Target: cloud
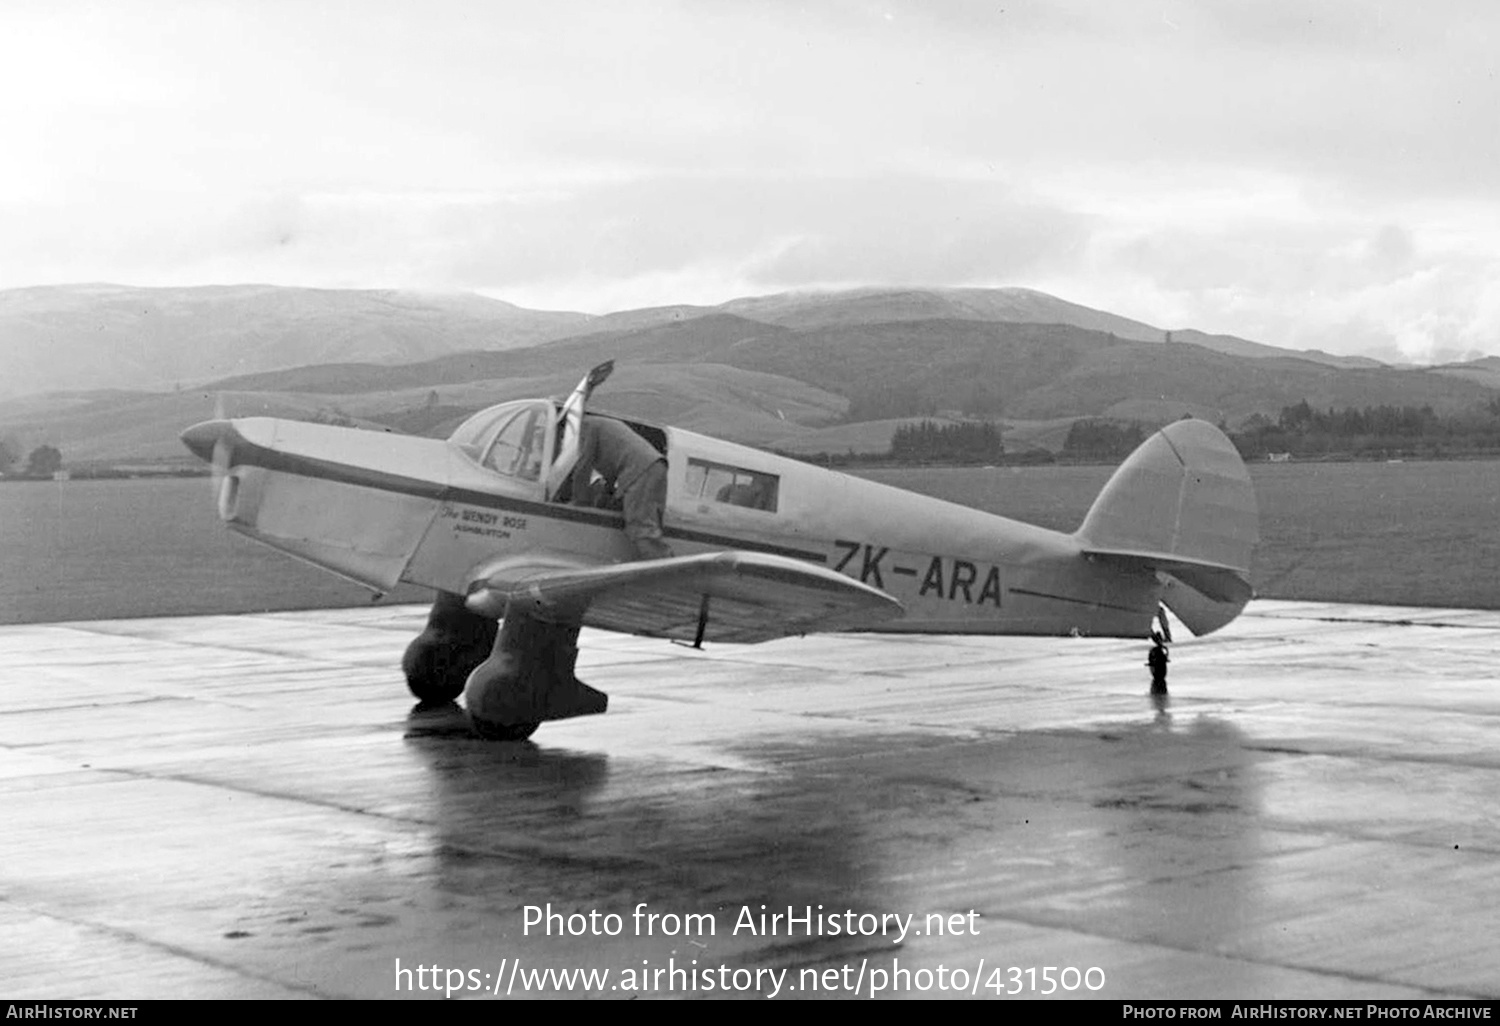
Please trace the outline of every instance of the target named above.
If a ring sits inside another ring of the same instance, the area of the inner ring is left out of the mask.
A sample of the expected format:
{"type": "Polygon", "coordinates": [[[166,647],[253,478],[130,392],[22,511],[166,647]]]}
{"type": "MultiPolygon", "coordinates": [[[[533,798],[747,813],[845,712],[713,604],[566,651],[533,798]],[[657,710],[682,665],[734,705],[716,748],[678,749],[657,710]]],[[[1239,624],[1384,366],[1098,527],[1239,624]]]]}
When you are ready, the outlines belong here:
{"type": "MultiPolygon", "coordinates": [[[[177,273],[206,260],[257,268],[256,280],[318,279],[310,284],[336,284],[341,277],[482,290],[490,293],[556,291],[561,281],[599,282],[665,275],[704,276],[710,268],[724,268],[736,285],[771,290],[816,283],[968,283],[1001,281],[1064,265],[1087,240],[1087,221],[996,183],[885,176],[864,179],[738,178],[717,177],[596,183],[542,192],[272,194],[248,197],[220,210],[169,195],[136,196],[133,221],[110,220],[112,235],[92,234],[103,267],[127,252],[157,273],[177,273]]],[[[68,249],[66,238],[103,213],[97,208],[55,208],[45,228],[31,225],[30,257],[61,263],[68,249]]],[[[0,208],[0,228],[7,227],[6,211],[0,208]]],[[[21,228],[13,210],[10,231],[21,228]]]]}
{"type": "Polygon", "coordinates": [[[1425,245],[1404,225],[1314,223],[1302,226],[1266,225],[1254,230],[1243,227],[1230,236],[1177,230],[1127,237],[1097,237],[1091,254],[1092,282],[1078,282],[1077,298],[1167,327],[1204,327],[1278,345],[1424,362],[1457,352],[1500,352],[1500,259],[1439,250],[1425,245]]]}
{"type": "Polygon", "coordinates": [[[8,159],[0,165],[0,287],[47,281],[110,280],[149,284],[253,280],[290,284],[464,288],[588,309],[837,284],[1026,284],[1152,322],[1326,348],[1395,343],[1412,355],[1452,344],[1497,349],[1494,280],[1500,280],[1500,97],[1492,55],[1500,43],[1500,9],[1464,0],[1401,8],[1349,0],[1167,0],[1149,5],[1087,2],[590,3],[531,5],[383,0],[359,4],[121,2],[0,6],[0,113],[8,159]]]}

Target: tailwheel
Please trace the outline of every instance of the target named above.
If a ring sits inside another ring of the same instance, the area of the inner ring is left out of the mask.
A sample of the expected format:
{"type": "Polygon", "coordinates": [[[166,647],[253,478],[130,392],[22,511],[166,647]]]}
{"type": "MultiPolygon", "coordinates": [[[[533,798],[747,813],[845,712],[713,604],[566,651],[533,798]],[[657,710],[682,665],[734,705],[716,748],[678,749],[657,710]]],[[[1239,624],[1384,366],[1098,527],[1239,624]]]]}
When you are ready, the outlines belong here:
{"type": "Polygon", "coordinates": [[[1153,645],[1148,654],[1147,664],[1150,670],[1151,678],[1150,694],[1154,696],[1163,696],[1168,693],[1167,682],[1168,666],[1170,659],[1167,649],[1167,645],[1170,639],[1164,614],[1161,620],[1163,631],[1153,630],[1150,635],[1153,645]]]}

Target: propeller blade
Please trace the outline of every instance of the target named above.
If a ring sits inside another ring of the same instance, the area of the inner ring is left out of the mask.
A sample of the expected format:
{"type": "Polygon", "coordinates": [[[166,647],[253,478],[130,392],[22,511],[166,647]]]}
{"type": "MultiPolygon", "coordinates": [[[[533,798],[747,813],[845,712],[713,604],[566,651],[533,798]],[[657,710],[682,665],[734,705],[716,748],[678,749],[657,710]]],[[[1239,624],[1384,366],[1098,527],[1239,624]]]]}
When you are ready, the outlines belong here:
{"type": "Polygon", "coordinates": [[[234,518],[238,487],[238,481],[230,472],[231,451],[229,443],[222,438],[215,442],[211,464],[211,479],[214,498],[220,518],[227,521],[234,518]]]}

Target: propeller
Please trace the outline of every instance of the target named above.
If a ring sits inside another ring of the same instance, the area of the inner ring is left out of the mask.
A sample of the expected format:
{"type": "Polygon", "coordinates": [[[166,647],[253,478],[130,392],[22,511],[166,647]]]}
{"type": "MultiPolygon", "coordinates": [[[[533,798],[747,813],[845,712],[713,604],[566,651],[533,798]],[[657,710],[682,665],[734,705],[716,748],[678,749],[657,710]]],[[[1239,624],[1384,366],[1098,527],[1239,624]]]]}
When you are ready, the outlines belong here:
{"type": "Polygon", "coordinates": [[[190,451],[210,465],[210,482],[213,500],[221,518],[232,521],[237,513],[239,477],[233,469],[235,429],[234,422],[225,416],[224,395],[218,394],[215,398],[213,419],[194,424],[181,433],[181,439],[190,451]]]}
{"type": "MultiPolygon", "coordinates": [[[[230,474],[232,453],[230,445],[221,431],[215,441],[210,462],[212,493],[220,519],[227,521],[233,519],[237,498],[238,480],[230,474]]],[[[215,393],[213,416],[213,422],[220,423],[226,421],[226,406],[224,394],[220,391],[215,393]]]]}
{"type": "Polygon", "coordinates": [[[230,448],[227,442],[221,439],[215,443],[211,465],[211,480],[217,508],[220,518],[227,521],[233,519],[237,499],[238,479],[229,473],[230,461],[230,448]]]}

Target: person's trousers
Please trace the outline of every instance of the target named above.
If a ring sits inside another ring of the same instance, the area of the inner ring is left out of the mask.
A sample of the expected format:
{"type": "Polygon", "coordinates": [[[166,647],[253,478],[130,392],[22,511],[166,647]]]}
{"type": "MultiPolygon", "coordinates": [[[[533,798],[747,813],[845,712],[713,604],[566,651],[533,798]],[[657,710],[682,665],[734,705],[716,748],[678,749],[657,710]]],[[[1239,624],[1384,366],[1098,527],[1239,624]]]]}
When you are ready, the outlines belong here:
{"type": "Polygon", "coordinates": [[[663,521],[667,487],[667,461],[659,460],[637,478],[623,494],[623,511],[625,519],[625,533],[634,546],[638,557],[643,559],[669,558],[673,553],[663,540],[663,521]]]}

